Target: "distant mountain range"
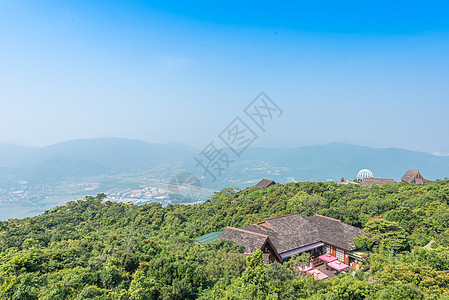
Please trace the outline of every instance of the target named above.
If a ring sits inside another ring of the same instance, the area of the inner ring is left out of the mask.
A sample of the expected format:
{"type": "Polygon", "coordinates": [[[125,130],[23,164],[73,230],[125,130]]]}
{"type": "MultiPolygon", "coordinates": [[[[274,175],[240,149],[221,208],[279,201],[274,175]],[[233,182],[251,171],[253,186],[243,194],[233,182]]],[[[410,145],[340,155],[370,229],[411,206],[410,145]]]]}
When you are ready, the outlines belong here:
{"type": "Polygon", "coordinates": [[[42,178],[80,177],[98,175],[111,172],[133,171],[151,168],[161,163],[174,164],[180,164],[187,169],[193,164],[190,160],[197,151],[190,147],[178,143],[153,144],[137,140],[114,138],[98,138],[96,139],[87,139],[73,140],[39,148],[33,148],[4,144],[0,144],[0,174],[8,173],[27,180],[34,180],[42,178]]]}
{"type": "Polygon", "coordinates": [[[392,178],[399,181],[403,174],[409,169],[420,169],[422,175],[431,180],[441,179],[449,176],[449,157],[445,156],[437,156],[426,153],[394,148],[374,148],[338,143],[332,143],[325,145],[314,145],[291,149],[276,149],[254,148],[247,149],[243,158],[269,161],[274,165],[287,168],[284,175],[293,177],[298,181],[308,180],[313,181],[338,180],[342,177],[352,180],[357,174],[360,169],[366,168],[371,170],[376,178],[392,178]]]}
{"type": "Polygon", "coordinates": [[[399,182],[403,174],[409,169],[419,169],[425,178],[432,180],[449,177],[449,156],[436,156],[431,154],[400,149],[388,149],[364,147],[339,143],[296,147],[255,147],[246,149],[239,158],[228,149],[223,149],[233,161],[214,182],[209,176],[204,177],[204,171],[196,167],[194,157],[199,157],[200,150],[176,143],[154,144],[136,140],[112,138],[74,140],[39,148],[4,144],[0,144],[0,220],[16,217],[32,216],[72,200],[99,193],[105,193],[111,196],[120,194],[119,201],[137,192],[140,201],[154,201],[162,203],[179,203],[184,200],[175,196],[162,199],[144,196],[140,193],[146,188],[154,188],[168,191],[163,198],[175,191],[189,195],[196,190],[194,201],[207,199],[213,192],[228,187],[244,188],[255,184],[264,177],[282,183],[293,181],[339,181],[341,177],[351,180],[356,177],[359,170],[366,168],[371,170],[376,178],[391,178],[399,182]],[[197,182],[191,175],[187,177],[200,184],[192,185],[179,179],[177,174],[192,173],[198,176],[197,182]]]}
{"type": "MultiPolygon", "coordinates": [[[[360,169],[369,168],[378,178],[392,178],[398,181],[409,168],[420,169],[424,177],[432,180],[449,176],[449,156],[437,156],[426,153],[394,148],[372,148],[339,143],[332,143],[325,145],[304,146],[297,148],[247,148],[241,157],[233,157],[235,161],[223,177],[223,188],[230,182],[253,182],[263,176],[282,182],[293,179],[297,181],[310,181],[339,180],[342,176],[352,180],[360,169]]],[[[194,173],[194,156],[198,154],[199,150],[177,143],[153,144],[137,140],[111,138],[74,140],[39,148],[34,148],[5,144],[0,144],[0,178],[11,176],[25,180],[40,180],[49,178],[80,177],[99,175],[114,172],[129,172],[149,169],[162,164],[168,169],[173,167],[194,173]]]]}

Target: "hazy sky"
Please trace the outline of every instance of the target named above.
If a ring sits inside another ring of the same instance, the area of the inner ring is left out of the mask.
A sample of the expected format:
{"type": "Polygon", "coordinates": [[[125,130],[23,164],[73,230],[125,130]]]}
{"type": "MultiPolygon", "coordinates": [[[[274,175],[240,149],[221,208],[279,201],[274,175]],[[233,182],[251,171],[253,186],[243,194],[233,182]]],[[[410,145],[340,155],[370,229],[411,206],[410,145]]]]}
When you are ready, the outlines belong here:
{"type": "Polygon", "coordinates": [[[449,5],[447,1],[342,1],[294,1],[290,2],[236,1],[24,1],[0,0],[0,141],[40,146],[71,139],[110,136],[141,139],[152,142],[176,141],[200,148],[212,140],[263,90],[284,110],[283,116],[270,124],[266,133],[259,135],[264,139],[279,138],[311,143],[336,141],[383,147],[400,147],[431,152],[449,153],[449,5]]]}

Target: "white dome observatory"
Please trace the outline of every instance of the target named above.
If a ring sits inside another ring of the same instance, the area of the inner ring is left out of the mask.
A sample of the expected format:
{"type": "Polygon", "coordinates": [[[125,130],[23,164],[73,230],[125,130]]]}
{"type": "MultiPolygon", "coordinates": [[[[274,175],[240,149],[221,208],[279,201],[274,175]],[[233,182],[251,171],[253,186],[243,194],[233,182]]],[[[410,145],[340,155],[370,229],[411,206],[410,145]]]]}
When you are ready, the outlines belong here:
{"type": "Polygon", "coordinates": [[[372,172],[370,170],[366,169],[363,169],[359,171],[357,175],[357,179],[372,178],[374,177],[372,172]]]}

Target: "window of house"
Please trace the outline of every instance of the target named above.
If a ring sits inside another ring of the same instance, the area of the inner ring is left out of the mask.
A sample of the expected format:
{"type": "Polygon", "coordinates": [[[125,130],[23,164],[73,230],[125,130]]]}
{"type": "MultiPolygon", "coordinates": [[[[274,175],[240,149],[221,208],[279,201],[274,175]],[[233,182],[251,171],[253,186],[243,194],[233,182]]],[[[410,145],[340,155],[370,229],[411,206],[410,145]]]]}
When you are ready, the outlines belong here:
{"type": "Polygon", "coordinates": [[[336,256],[338,260],[339,261],[344,263],[344,251],[340,249],[336,249],[336,256]]]}

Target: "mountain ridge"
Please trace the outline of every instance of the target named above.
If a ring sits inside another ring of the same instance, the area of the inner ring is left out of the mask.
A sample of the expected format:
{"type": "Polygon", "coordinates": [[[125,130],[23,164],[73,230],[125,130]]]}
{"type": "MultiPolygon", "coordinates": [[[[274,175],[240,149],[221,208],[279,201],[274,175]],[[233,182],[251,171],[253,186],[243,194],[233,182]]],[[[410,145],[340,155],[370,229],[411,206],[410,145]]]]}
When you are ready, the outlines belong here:
{"type": "MultiPolygon", "coordinates": [[[[101,138],[72,140],[38,148],[5,144],[0,144],[0,175],[4,175],[9,172],[16,176],[28,179],[44,177],[77,177],[98,175],[114,171],[118,172],[148,169],[165,162],[168,169],[176,165],[180,168],[193,173],[195,167],[193,158],[199,155],[200,150],[175,142],[161,144],[149,143],[145,141],[130,139],[105,137],[101,138]]],[[[282,182],[288,177],[293,177],[299,180],[322,181],[329,179],[337,180],[342,177],[352,178],[356,176],[358,170],[365,168],[371,169],[376,177],[393,178],[397,180],[410,168],[415,169],[420,169],[425,177],[432,180],[449,176],[449,156],[438,156],[427,153],[399,148],[375,148],[344,143],[333,142],[325,145],[310,145],[292,148],[286,147],[273,148],[259,147],[251,147],[245,150],[241,156],[232,158],[237,161],[230,166],[232,174],[237,177],[242,174],[241,165],[245,161],[248,167],[257,167],[263,162],[267,167],[266,176],[270,177],[270,167],[286,169],[281,174],[272,176],[282,182]]],[[[249,172],[246,177],[251,176],[249,172]]]]}

